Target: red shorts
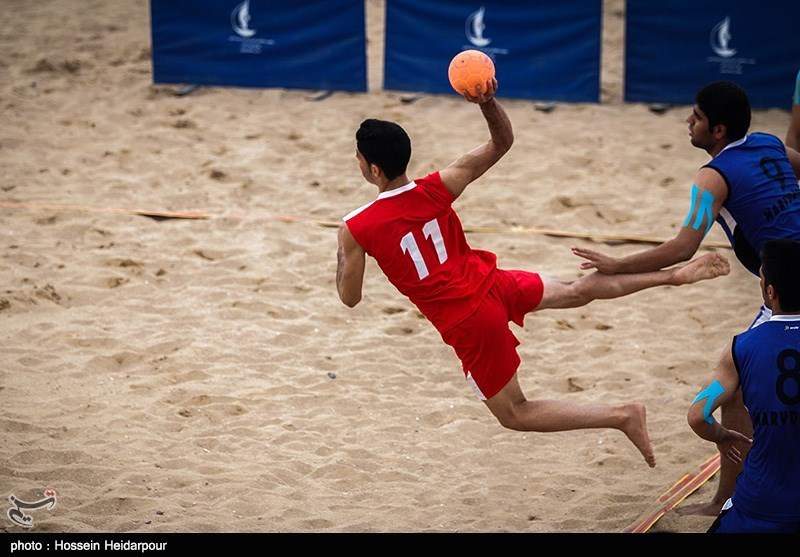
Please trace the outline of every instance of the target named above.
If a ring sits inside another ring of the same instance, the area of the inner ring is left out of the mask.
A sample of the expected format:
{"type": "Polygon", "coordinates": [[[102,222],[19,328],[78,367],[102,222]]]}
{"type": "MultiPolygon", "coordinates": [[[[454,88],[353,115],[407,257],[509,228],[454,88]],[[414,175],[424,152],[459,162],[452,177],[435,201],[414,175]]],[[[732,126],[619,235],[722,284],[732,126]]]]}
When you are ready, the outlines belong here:
{"type": "Polygon", "coordinates": [[[516,347],[520,344],[508,325],[511,321],[522,327],[524,316],[538,306],[543,296],[543,285],[541,277],[535,273],[524,271],[497,269],[493,286],[477,310],[464,320],[441,334],[444,341],[454,349],[462,364],[463,372],[481,400],[489,399],[500,391],[518,370],[520,360],[516,347]]]}

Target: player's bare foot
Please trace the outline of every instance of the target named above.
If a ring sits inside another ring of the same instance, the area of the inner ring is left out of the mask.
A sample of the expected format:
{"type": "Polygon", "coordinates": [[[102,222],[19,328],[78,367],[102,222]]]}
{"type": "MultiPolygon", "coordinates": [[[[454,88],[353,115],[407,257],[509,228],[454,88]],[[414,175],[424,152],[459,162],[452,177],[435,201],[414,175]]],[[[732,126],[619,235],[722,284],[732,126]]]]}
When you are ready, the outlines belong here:
{"type": "Polygon", "coordinates": [[[646,421],[646,410],[644,405],[640,403],[632,403],[627,405],[623,409],[627,416],[626,422],[621,429],[642,454],[649,467],[656,467],[656,461],[649,437],[646,421]]]}
{"type": "Polygon", "coordinates": [[[691,284],[697,282],[729,274],[730,270],[730,265],[727,258],[721,253],[717,252],[712,252],[702,256],[675,270],[673,278],[675,285],[691,284]]]}
{"type": "Polygon", "coordinates": [[[718,504],[713,502],[695,504],[682,507],[678,507],[674,510],[676,514],[682,516],[694,515],[699,516],[718,516],[719,513],[723,505],[723,502],[718,504]]]}

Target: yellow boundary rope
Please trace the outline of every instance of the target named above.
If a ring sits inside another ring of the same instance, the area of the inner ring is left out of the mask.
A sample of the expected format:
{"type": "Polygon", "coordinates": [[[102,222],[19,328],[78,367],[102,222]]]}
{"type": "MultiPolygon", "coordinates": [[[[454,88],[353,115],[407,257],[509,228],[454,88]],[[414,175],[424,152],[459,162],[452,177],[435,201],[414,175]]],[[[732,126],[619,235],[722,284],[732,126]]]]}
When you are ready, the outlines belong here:
{"type": "MultiPolygon", "coordinates": [[[[134,214],[159,219],[177,219],[196,220],[219,219],[252,220],[274,220],[290,222],[306,222],[325,227],[338,227],[341,221],[330,221],[316,220],[309,217],[304,217],[288,215],[217,215],[209,213],[190,211],[156,211],[110,207],[91,207],[75,205],[38,204],[4,201],[0,201],[0,207],[10,208],[81,212],[134,214]]],[[[666,239],[642,236],[566,231],[550,229],[526,227],[475,227],[464,229],[468,233],[516,233],[535,234],[555,237],[576,238],[591,240],[662,244],[666,239]]],[[[710,248],[725,248],[730,249],[730,245],[722,242],[707,241],[703,243],[703,247],[710,248]]]]}

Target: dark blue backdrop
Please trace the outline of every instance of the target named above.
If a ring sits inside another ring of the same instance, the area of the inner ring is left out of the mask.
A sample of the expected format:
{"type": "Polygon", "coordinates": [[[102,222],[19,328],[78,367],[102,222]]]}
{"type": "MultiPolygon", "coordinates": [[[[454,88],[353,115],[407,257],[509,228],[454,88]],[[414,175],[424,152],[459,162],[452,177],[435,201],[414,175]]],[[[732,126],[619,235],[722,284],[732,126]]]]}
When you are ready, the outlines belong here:
{"type": "Polygon", "coordinates": [[[365,9],[364,1],[346,0],[298,0],[278,2],[263,0],[151,0],[153,77],[155,83],[182,83],[206,85],[340,90],[362,92],[367,90],[365,9]]]}
{"type": "Polygon", "coordinates": [[[706,83],[717,80],[733,80],[746,89],[753,107],[790,109],[795,76],[800,65],[800,2],[793,0],[672,0],[661,2],[650,0],[627,0],[626,9],[625,82],[625,100],[632,102],[654,102],[693,105],[695,92],[706,83]]]}
{"type": "Polygon", "coordinates": [[[476,49],[484,51],[494,60],[501,96],[508,97],[573,102],[599,102],[602,22],[602,0],[541,0],[534,2],[499,0],[488,2],[456,0],[386,0],[386,34],[384,54],[384,89],[449,94],[456,94],[449,85],[447,71],[450,60],[461,50],[476,49]]]}

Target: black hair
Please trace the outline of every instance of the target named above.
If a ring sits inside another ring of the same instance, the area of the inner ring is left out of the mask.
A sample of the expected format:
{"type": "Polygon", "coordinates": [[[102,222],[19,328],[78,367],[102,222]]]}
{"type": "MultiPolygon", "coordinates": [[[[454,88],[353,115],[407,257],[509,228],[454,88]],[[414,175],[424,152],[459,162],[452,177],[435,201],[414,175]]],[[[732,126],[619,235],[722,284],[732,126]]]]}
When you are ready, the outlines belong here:
{"type": "Polygon", "coordinates": [[[395,123],[376,119],[366,119],[361,124],[356,134],[357,149],[369,164],[377,165],[388,179],[392,180],[405,173],[411,156],[411,145],[410,138],[402,127],[395,123]]]}
{"type": "Polygon", "coordinates": [[[800,241],[785,239],[767,241],[763,246],[761,252],[761,262],[765,285],[772,285],[776,292],[782,312],[800,312],[800,241]]]}
{"type": "Polygon", "coordinates": [[[707,116],[709,123],[709,132],[715,126],[721,124],[726,126],[727,136],[731,141],[735,141],[745,136],[750,126],[751,120],[751,106],[747,95],[743,88],[731,81],[715,81],[703,87],[696,95],[695,102],[699,109],[707,116]]]}

